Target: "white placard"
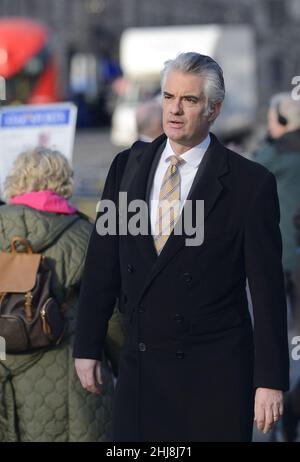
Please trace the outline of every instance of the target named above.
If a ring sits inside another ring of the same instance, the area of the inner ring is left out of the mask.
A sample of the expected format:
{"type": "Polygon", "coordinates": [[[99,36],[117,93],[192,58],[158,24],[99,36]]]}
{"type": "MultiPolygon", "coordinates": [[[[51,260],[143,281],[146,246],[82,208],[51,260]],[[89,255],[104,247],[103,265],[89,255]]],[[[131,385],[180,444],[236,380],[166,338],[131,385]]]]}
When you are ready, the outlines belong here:
{"type": "Polygon", "coordinates": [[[71,103],[59,103],[57,104],[37,105],[9,106],[0,108],[0,173],[1,191],[4,180],[8,173],[14,160],[20,153],[37,146],[43,146],[60,151],[72,164],[75,129],[76,125],[77,109],[75,105],[71,103]]]}

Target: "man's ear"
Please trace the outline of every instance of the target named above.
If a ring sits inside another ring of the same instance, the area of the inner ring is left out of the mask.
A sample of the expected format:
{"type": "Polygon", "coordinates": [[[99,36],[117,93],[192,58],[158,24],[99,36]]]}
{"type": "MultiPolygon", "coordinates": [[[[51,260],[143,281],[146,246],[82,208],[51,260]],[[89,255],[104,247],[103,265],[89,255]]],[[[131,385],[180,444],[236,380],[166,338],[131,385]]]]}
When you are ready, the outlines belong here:
{"type": "Polygon", "coordinates": [[[216,121],[215,120],[219,115],[222,105],[222,101],[216,102],[212,109],[208,117],[208,121],[212,123],[212,122],[216,121]]]}

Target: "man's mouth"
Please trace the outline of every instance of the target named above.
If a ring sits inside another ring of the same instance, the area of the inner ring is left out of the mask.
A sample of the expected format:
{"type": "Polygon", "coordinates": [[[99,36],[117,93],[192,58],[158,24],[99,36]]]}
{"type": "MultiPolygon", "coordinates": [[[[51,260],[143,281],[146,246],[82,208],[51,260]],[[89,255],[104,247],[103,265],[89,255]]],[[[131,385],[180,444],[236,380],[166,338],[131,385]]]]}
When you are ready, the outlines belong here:
{"type": "Polygon", "coordinates": [[[173,128],[181,128],[183,126],[183,122],[181,121],[173,120],[169,120],[168,122],[169,126],[171,126],[173,128]]]}

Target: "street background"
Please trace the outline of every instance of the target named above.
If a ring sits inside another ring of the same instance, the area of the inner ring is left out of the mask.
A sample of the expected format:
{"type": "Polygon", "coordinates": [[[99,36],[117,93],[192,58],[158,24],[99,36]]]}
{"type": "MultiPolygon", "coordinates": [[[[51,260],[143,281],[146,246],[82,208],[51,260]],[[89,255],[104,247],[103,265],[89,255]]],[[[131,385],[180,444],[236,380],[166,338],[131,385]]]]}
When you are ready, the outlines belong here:
{"type": "MultiPolygon", "coordinates": [[[[255,112],[247,124],[237,131],[235,126],[221,138],[225,143],[232,144],[243,155],[248,156],[263,140],[267,133],[267,111],[270,98],[273,94],[282,91],[293,91],[292,79],[300,74],[300,0],[99,0],[0,0],[0,77],[6,71],[6,97],[1,103],[14,105],[70,101],[76,104],[78,109],[77,127],[75,137],[73,163],[75,175],[75,191],[73,202],[82,211],[94,219],[96,204],[100,197],[109,167],[115,155],[131,143],[117,142],[118,136],[112,137],[112,125],[116,123],[115,110],[123,108],[124,102],[128,104],[123,124],[133,117],[133,111],[142,99],[128,99],[129,77],[122,66],[122,55],[120,45],[123,34],[128,28],[146,28],[177,26],[203,26],[211,24],[233,28],[240,25],[247,26],[253,35],[253,49],[237,55],[229,60],[233,72],[249,65],[250,56],[254,57],[253,80],[255,87],[255,98],[249,98],[249,104],[255,112]],[[10,70],[6,65],[9,55],[4,48],[2,22],[16,18],[41,22],[47,29],[38,46],[32,44],[27,57],[20,39],[9,45],[12,55],[21,50],[23,54],[10,70]]],[[[292,379],[300,375],[300,361],[292,363],[292,379]]],[[[255,432],[254,441],[269,441],[270,435],[265,437],[255,432]]],[[[4,156],[5,152],[0,147],[0,155],[4,156]]],[[[237,106],[240,98],[237,91],[237,106]]]]}
{"type": "Polygon", "coordinates": [[[95,209],[105,182],[109,167],[114,157],[118,152],[118,148],[112,145],[110,138],[110,132],[108,128],[100,128],[76,133],[74,147],[74,161],[73,165],[74,169],[75,193],[73,197],[73,201],[79,209],[94,219],[95,216],[95,209]]]}

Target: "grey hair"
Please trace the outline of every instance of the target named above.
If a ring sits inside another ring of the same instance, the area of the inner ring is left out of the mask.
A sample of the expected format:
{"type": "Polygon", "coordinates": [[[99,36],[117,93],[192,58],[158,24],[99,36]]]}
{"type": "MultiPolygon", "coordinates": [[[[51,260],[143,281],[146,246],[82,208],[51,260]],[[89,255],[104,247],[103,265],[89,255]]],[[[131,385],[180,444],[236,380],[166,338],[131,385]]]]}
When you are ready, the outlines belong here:
{"type": "Polygon", "coordinates": [[[48,190],[56,193],[65,198],[70,198],[73,192],[73,171],[66,157],[59,152],[43,147],[37,147],[22,153],[16,158],[10,171],[4,182],[3,195],[8,202],[12,197],[35,191],[43,191],[48,190]]]}
{"type": "Polygon", "coordinates": [[[282,92],[274,95],[273,96],[270,101],[270,108],[274,110],[281,115],[286,118],[287,122],[288,128],[292,130],[300,128],[300,101],[293,99],[290,93],[286,92],[282,92]]]}
{"type": "Polygon", "coordinates": [[[166,61],[163,69],[161,73],[161,88],[163,89],[167,77],[170,72],[175,70],[180,72],[194,74],[205,77],[204,88],[204,93],[206,100],[206,115],[209,115],[213,110],[215,104],[224,100],[225,96],[225,87],[222,68],[211,57],[194,52],[180,53],[175,59],[166,61]]]}

